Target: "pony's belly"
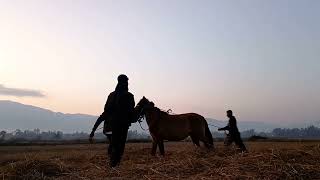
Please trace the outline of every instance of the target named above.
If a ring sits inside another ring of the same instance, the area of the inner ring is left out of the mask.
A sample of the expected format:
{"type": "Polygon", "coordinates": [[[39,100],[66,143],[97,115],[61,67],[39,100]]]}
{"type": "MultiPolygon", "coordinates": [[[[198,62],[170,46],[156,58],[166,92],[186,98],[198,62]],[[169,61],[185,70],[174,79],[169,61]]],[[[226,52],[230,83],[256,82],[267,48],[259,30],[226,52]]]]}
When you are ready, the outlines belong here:
{"type": "Polygon", "coordinates": [[[170,119],[170,121],[164,121],[163,124],[159,125],[158,129],[159,134],[164,140],[173,141],[178,141],[183,140],[189,136],[190,132],[190,126],[188,121],[177,119],[170,119]]]}
{"type": "Polygon", "coordinates": [[[164,140],[173,141],[179,141],[183,140],[189,136],[189,134],[187,133],[180,133],[167,131],[167,132],[160,133],[162,137],[164,140]]]}
{"type": "Polygon", "coordinates": [[[185,137],[172,137],[164,138],[164,140],[171,141],[181,141],[187,138],[187,136],[185,137]]]}

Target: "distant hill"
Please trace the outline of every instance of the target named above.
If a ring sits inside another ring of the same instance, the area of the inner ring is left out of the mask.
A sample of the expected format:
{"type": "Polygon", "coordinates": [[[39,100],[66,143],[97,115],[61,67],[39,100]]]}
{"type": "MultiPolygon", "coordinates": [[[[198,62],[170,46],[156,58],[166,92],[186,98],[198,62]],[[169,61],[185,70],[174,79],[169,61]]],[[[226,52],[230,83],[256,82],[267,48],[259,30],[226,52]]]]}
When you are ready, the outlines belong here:
{"type": "MultiPolygon", "coordinates": [[[[17,129],[24,130],[28,129],[32,130],[36,128],[46,131],[52,130],[53,131],[61,131],[69,133],[77,132],[90,132],[98,116],[89,115],[83,114],[67,114],[59,112],[54,112],[50,110],[45,109],[29,105],[27,105],[16,102],[4,100],[0,100],[0,130],[7,130],[11,131],[17,129]]],[[[131,126],[130,130],[136,130],[139,132],[149,133],[147,131],[143,131],[139,124],[137,123],[131,126]]],[[[144,122],[141,124],[144,129],[148,130],[147,124],[144,122]]],[[[101,129],[96,131],[102,131],[101,129]]],[[[102,125],[99,126],[102,127],[102,125]]]]}
{"type": "MultiPolygon", "coordinates": [[[[0,130],[10,130],[21,129],[21,130],[38,128],[45,131],[52,130],[57,130],[65,132],[90,132],[92,127],[96,120],[97,116],[82,114],[67,114],[59,112],[54,112],[50,110],[45,109],[29,105],[25,105],[20,103],[4,100],[0,100],[0,130]]],[[[257,131],[270,131],[275,128],[284,126],[275,125],[270,123],[258,122],[238,121],[238,124],[240,131],[254,129],[257,131]]],[[[227,120],[223,121],[217,120],[211,118],[207,118],[209,125],[215,125],[210,127],[211,131],[216,131],[218,128],[213,126],[223,127],[227,125],[227,120]]],[[[312,125],[320,126],[320,121],[316,121],[310,123],[302,122],[304,123],[296,124],[286,125],[287,128],[298,127],[304,127],[312,125]]],[[[142,132],[147,133],[149,132],[143,130],[137,122],[131,126],[130,130],[136,130],[141,133],[142,132]]],[[[145,121],[140,124],[145,130],[149,130],[145,121]]]]}
{"type": "Polygon", "coordinates": [[[66,114],[58,112],[54,112],[49,110],[33,106],[10,101],[6,101],[0,100],[0,121],[1,123],[0,128],[12,130],[17,129],[25,130],[26,129],[33,129],[38,128],[42,130],[59,130],[65,132],[73,132],[80,131],[88,132],[91,128],[97,117],[96,116],[81,114],[66,114]]]}

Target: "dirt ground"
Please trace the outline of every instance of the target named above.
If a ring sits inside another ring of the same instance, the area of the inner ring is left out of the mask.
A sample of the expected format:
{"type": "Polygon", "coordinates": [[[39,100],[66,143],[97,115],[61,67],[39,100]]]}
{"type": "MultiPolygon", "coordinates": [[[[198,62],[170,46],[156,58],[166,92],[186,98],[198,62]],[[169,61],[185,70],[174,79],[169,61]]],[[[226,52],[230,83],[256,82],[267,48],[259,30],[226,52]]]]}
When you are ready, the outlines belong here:
{"type": "Polygon", "coordinates": [[[106,144],[84,145],[60,145],[30,146],[0,146],[0,178],[7,179],[289,179],[320,179],[320,141],[318,142],[246,142],[250,153],[237,153],[234,147],[228,149],[224,147],[222,143],[215,143],[216,147],[214,151],[208,151],[204,148],[195,148],[192,143],[182,142],[170,142],[165,143],[166,153],[165,157],[150,155],[151,147],[150,143],[127,143],[124,157],[120,167],[113,169],[108,167],[108,158],[106,154],[106,144]]]}

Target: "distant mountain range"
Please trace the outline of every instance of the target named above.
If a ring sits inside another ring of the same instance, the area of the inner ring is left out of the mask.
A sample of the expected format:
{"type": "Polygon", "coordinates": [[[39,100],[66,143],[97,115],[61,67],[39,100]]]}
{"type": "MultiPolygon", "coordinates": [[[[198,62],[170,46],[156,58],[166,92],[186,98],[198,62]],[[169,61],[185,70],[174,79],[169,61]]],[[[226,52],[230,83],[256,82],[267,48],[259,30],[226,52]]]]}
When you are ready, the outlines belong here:
{"type": "MultiPolygon", "coordinates": [[[[57,130],[69,133],[78,131],[79,132],[90,132],[92,127],[96,120],[97,116],[82,114],[67,114],[58,112],[54,112],[49,110],[33,106],[5,100],[0,100],[0,130],[13,130],[18,129],[22,130],[40,128],[38,129],[46,131],[51,130],[57,130]]],[[[283,126],[270,123],[258,122],[254,122],[238,121],[238,126],[241,131],[245,130],[254,129],[257,131],[270,131],[275,128],[283,126]]],[[[227,125],[227,121],[223,121],[207,118],[208,123],[212,131],[216,131],[218,128],[213,126],[223,127],[227,125]]],[[[286,125],[287,128],[301,127],[305,127],[311,125],[320,126],[320,121],[317,121],[309,123],[304,122],[300,124],[294,124],[286,125]]],[[[131,126],[130,130],[136,130],[139,132],[143,132],[148,133],[143,130],[137,122],[131,126]]],[[[144,129],[148,129],[146,122],[144,121],[141,125],[144,129]]]]}
{"type": "Polygon", "coordinates": [[[96,116],[81,114],[66,114],[58,112],[54,112],[49,110],[33,106],[10,101],[6,101],[0,100],[0,129],[7,129],[12,130],[19,129],[23,130],[28,129],[33,129],[38,128],[45,131],[52,130],[59,130],[65,132],[74,132],[78,131],[88,132],[92,128],[93,124],[97,118],[96,116]]]}

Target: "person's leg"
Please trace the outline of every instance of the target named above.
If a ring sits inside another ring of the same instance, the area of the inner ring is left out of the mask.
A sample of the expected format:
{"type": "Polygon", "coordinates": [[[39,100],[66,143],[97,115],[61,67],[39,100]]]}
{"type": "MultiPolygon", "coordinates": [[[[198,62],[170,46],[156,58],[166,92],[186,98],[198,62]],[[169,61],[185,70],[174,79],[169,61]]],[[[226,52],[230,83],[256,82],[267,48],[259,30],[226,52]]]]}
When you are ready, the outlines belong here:
{"type": "Polygon", "coordinates": [[[121,136],[121,129],[117,128],[113,128],[112,141],[111,139],[112,143],[112,148],[110,160],[110,166],[113,167],[117,166],[119,163],[120,159],[119,156],[120,158],[121,136]]]}
{"type": "Polygon", "coordinates": [[[109,142],[108,151],[108,155],[110,156],[112,152],[112,134],[107,134],[107,138],[109,142]]]}
{"type": "Polygon", "coordinates": [[[240,136],[240,134],[238,134],[235,138],[235,143],[242,152],[247,152],[247,150],[240,136]]]}
{"type": "Polygon", "coordinates": [[[124,127],[123,129],[122,127],[121,134],[121,140],[119,155],[119,163],[121,159],[123,154],[124,154],[126,139],[127,141],[128,127],[124,127]]]}
{"type": "Polygon", "coordinates": [[[230,134],[227,134],[224,140],[224,145],[227,146],[227,147],[231,145],[233,141],[233,139],[230,134]]]}

